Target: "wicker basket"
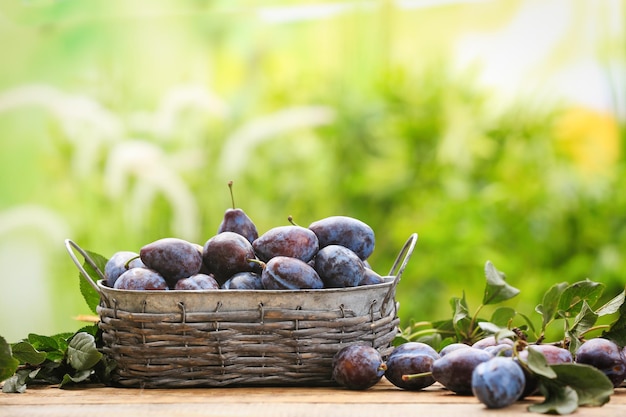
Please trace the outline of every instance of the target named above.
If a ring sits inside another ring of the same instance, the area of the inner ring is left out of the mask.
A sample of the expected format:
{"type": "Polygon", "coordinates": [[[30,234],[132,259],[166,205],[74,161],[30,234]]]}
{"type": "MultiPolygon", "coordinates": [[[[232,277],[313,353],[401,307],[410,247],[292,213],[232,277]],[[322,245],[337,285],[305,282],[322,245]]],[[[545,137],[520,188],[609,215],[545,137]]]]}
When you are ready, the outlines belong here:
{"type": "Polygon", "coordinates": [[[402,248],[384,283],[352,288],[308,290],[225,290],[179,291],[134,291],[113,289],[102,284],[104,276],[84,250],[70,240],[66,240],[66,248],[81,274],[100,295],[98,310],[104,345],[103,352],[117,363],[112,382],[117,386],[154,388],[270,385],[329,386],[336,385],[331,376],[332,358],[339,349],[350,344],[363,343],[375,347],[385,359],[392,350],[392,342],[398,331],[398,304],[395,299],[396,287],[417,242],[417,234],[412,234],[402,248]],[[74,251],[78,251],[96,271],[101,279],[94,281],[79,262],[74,251]]]}

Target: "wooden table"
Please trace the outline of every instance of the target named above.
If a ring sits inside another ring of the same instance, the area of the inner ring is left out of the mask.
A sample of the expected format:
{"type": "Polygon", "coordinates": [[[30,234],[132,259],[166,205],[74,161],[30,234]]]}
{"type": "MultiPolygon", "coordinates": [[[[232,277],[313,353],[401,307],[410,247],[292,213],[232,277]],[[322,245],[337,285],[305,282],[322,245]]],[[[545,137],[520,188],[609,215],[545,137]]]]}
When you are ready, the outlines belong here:
{"type": "MultiPolygon", "coordinates": [[[[433,417],[444,416],[467,417],[524,416],[529,417],[542,415],[527,411],[528,404],[541,401],[541,397],[531,397],[504,409],[488,410],[473,397],[455,395],[436,385],[419,392],[411,392],[398,389],[383,379],[379,384],[366,391],[353,391],[336,388],[281,388],[271,387],[249,388],[163,389],[139,389],[102,387],[98,386],[62,389],[55,386],[31,387],[23,394],[0,394],[0,417],[98,417],[173,417],[180,416],[279,417],[283,416],[298,417],[390,417],[394,416],[411,417],[433,417]]],[[[617,388],[609,403],[601,407],[581,407],[573,416],[614,417],[626,416],[626,388],[617,388]]]]}

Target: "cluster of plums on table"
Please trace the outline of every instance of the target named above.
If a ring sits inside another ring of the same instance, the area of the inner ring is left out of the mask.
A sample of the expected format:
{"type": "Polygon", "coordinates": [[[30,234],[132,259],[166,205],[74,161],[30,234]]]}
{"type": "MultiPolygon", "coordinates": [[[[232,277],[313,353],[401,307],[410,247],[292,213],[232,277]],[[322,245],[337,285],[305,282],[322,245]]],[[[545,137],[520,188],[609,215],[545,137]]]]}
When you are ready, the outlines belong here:
{"type": "MultiPolygon", "coordinates": [[[[306,289],[340,288],[382,283],[385,279],[371,268],[367,260],[374,250],[375,236],[371,227],[361,220],[346,216],[329,216],[313,222],[306,227],[298,225],[289,217],[289,224],[274,227],[259,235],[255,224],[242,209],[235,208],[233,200],[233,207],[226,210],[216,233],[202,245],[173,237],[165,237],[149,243],[140,248],[139,252],[121,251],[114,253],[105,265],[106,285],[117,289],[132,290],[197,290],[218,289],[287,290],[306,289]]],[[[232,181],[229,186],[232,194],[232,181]]]]}
{"type": "Polygon", "coordinates": [[[578,363],[593,366],[604,373],[616,388],[626,379],[626,348],[621,348],[613,341],[600,337],[588,339],[581,344],[573,355],[568,349],[552,344],[528,344],[519,350],[511,339],[496,340],[494,336],[488,336],[471,345],[460,343],[450,344],[438,351],[427,344],[419,342],[409,342],[396,346],[384,361],[378,350],[368,345],[349,345],[338,351],[333,360],[333,377],[336,383],[348,389],[366,389],[375,385],[383,376],[394,385],[405,390],[418,391],[439,383],[443,388],[459,395],[473,395],[488,408],[494,409],[507,407],[520,399],[538,393],[538,381],[525,365],[530,348],[544,356],[548,365],[568,363],[578,363]]]}

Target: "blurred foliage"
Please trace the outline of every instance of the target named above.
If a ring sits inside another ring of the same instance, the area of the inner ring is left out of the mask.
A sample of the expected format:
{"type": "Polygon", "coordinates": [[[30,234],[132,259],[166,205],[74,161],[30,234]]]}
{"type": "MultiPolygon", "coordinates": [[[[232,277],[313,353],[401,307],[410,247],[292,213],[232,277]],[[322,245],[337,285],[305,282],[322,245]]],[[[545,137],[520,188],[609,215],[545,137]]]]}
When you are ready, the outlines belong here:
{"type": "MultiPolygon", "coordinates": [[[[626,244],[626,169],[622,152],[624,134],[613,115],[523,91],[515,100],[500,102],[478,80],[478,72],[456,70],[448,55],[450,40],[470,27],[497,27],[512,17],[523,1],[399,10],[390,2],[358,2],[330,5],[321,16],[301,2],[285,2],[273,8],[259,2],[187,2],[32,1],[3,7],[0,52],[8,63],[0,71],[0,241],[11,246],[17,239],[44,248],[24,255],[46,257],[43,277],[22,276],[18,297],[30,298],[36,285],[50,293],[49,312],[25,314],[22,327],[35,326],[46,316],[49,333],[79,329],[72,316],[87,312],[78,290],[76,270],[62,250],[62,237],[70,237],[83,247],[108,257],[116,250],[136,250],[154,239],[173,235],[202,243],[216,232],[224,210],[231,205],[226,182],[233,179],[236,204],[250,215],[261,231],[286,223],[290,214],[301,226],[335,213],[356,217],[371,225],[377,233],[376,251],[369,262],[384,273],[412,231],[420,235],[416,250],[398,288],[402,320],[436,320],[449,315],[449,298],[461,296],[465,289],[482,288],[485,260],[493,261],[522,293],[511,305],[529,316],[552,283],[590,278],[607,284],[607,297],[623,290],[625,262],[621,256],[626,244]],[[283,22],[285,9],[317,17],[283,22]],[[41,241],[47,229],[52,242],[41,241]]],[[[5,310],[0,319],[0,334],[16,335],[5,310]]],[[[469,290],[468,302],[475,305],[483,295],[469,290]]],[[[17,264],[11,274],[25,273],[17,264]]]]}

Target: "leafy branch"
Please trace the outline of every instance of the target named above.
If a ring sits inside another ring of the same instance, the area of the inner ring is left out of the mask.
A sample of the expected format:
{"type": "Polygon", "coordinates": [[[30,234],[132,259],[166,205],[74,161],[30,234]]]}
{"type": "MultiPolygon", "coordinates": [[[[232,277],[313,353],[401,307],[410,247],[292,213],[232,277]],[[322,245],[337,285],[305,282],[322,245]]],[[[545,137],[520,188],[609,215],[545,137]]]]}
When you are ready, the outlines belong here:
{"type": "MultiPolygon", "coordinates": [[[[601,336],[611,340],[620,346],[626,346],[626,292],[622,291],[603,305],[595,307],[604,293],[604,285],[587,279],[570,284],[565,282],[555,284],[546,291],[540,304],[534,310],[541,315],[541,326],[537,335],[531,318],[510,307],[497,305],[518,295],[520,291],[507,283],[505,274],[495,268],[488,260],[485,265],[486,282],[481,304],[471,313],[465,296],[451,298],[452,317],[446,320],[431,322],[421,321],[404,328],[394,343],[399,344],[409,341],[417,341],[429,344],[439,350],[451,343],[464,343],[470,345],[488,336],[493,336],[497,339],[508,338],[515,340],[514,355],[530,344],[546,343],[548,327],[561,323],[563,338],[548,342],[567,348],[574,354],[587,336],[593,332],[601,332],[601,336]],[[618,315],[611,324],[597,324],[602,316],[618,315]],[[496,306],[488,320],[482,316],[486,306],[496,306]]],[[[575,363],[548,365],[544,356],[530,347],[528,360],[522,364],[529,374],[537,378],[540,392],[544,397],[544,402],[529,406],[531,412],[558,414],[570,414],[580,406],[600,406],[608,402],[613,392],[613,384],[604,373],[591,366],[575,363]]]]}

